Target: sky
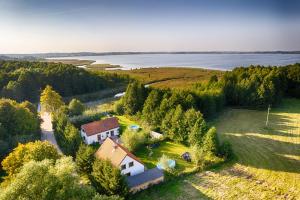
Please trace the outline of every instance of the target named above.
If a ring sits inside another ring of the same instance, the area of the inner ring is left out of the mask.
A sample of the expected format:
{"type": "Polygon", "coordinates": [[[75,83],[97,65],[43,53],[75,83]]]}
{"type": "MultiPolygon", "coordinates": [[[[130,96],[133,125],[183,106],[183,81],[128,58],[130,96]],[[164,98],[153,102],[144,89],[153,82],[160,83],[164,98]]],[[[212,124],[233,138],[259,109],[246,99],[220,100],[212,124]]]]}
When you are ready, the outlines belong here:
{"type": "Polygon", "coordinates": [[[0,0],[0,53],[32,53],[55,52],[110,52],[133,51],[268,51],[283,50],[287,51],[300,50],[300,0],[294,0],[84,0],[80,1],[76,0],[0,0]]]}

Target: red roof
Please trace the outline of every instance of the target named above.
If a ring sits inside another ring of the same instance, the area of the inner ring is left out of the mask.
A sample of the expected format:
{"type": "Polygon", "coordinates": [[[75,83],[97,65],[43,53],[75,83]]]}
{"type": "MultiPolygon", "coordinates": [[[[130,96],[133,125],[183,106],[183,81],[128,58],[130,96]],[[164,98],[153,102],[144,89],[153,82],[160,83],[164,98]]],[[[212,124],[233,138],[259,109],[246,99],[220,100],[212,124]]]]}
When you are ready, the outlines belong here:
{"type": "Polygon", "coordinates": [[[102,119],[104,120],[97,121],[82,125],[81,128],[83,129],[87,136],[90,136],[99,133],[107,131],[113,129],[117,128],[120,126],[117,118],[115,117],[111,117],[113,118],[102,119]]]}

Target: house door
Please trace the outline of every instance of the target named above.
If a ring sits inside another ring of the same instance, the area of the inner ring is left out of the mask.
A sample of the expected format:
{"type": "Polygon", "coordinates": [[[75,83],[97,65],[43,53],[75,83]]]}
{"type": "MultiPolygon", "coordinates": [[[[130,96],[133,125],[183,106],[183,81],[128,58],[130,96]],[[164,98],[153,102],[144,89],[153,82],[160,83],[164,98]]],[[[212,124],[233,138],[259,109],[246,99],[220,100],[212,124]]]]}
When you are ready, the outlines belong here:
{"type": "Polygon", "coordinates": [[[114,131],[111,131],[110,134],[112,136],[114,136],[114,131]]]}
{"type": "Polygon", "coordinates": [[[98,142],[102,141],[101,140],[101,134],[97,135],[98,142]]]}

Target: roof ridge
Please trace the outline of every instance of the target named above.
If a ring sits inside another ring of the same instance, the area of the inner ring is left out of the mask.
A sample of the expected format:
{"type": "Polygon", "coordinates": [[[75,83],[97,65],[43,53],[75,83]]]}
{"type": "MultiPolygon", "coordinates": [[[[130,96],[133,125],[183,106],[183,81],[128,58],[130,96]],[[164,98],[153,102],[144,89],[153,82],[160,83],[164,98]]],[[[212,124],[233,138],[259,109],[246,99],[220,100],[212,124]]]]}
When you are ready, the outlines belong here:
{"type": "MultiPolygon", "coordinates": [[[[143,164],[141,160],[132,153],[126,148],[124,147],[120,144],[115,141],[109,137],[108,137],[111,141],[123,150],[126,154],[128,156],[142,164],[143,164]]],[[[120,163],[124,160],[124,159],[123,159],[120,163]]],[[[123,157],[125,158],[127,156],[123,157]]]]}

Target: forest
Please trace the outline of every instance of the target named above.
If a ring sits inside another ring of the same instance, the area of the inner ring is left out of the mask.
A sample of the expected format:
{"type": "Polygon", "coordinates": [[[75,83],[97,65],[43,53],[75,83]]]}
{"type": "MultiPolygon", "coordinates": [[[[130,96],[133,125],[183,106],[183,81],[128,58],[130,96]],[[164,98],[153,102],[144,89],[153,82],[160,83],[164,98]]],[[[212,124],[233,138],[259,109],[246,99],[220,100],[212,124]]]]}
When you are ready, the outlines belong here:
{"type": "Polygon", "coordinates": [[[0,95],[1,97],[13,99],[19,102],[27,100],[33,102],[37,102],[40,92],[46,85],[50,85],[63,96],[70,96],[89,93],[116,86],[118,84],[126,83],[128,77],[119,75],[97,72],[92,72],[66,64],[58,63],[39,62],[19,61],[0,61],[0,95]]]}

